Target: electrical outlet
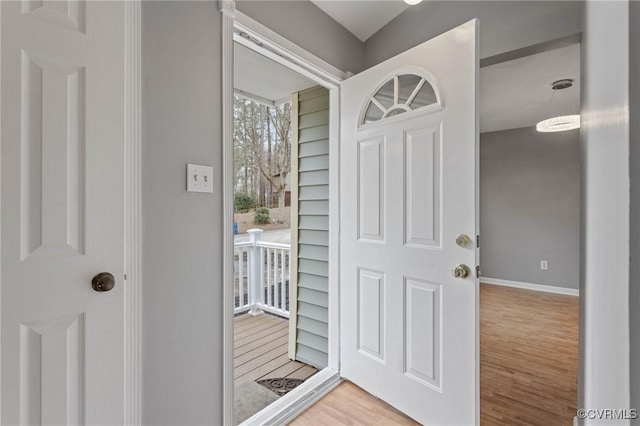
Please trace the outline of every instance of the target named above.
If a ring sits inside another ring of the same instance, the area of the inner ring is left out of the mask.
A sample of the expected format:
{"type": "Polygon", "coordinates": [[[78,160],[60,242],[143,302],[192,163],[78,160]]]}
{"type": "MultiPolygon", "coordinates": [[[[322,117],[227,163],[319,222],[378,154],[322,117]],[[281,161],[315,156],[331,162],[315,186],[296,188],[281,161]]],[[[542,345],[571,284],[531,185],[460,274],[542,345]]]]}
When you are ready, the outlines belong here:
{"type": "Polygon", "coordinates": [[[187,192],[192,192],[213,193],[212,181],[213,173],[213,168],[208,166],[189,164],[187,164],[187,192]]]}
{"type": "Polygon", "coordinates": [[[548,270],[548,261],[544,260],[543,259],[540,263],[540,269],[543,270],[548,270]]]}

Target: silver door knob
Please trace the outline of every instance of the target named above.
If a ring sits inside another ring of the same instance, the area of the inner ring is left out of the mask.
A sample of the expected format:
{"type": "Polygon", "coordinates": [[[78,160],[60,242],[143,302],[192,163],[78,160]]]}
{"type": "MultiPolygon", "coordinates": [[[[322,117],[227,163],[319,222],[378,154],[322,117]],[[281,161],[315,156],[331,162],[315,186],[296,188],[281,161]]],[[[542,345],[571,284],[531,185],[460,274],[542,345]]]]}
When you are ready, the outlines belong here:
{"type": "Polygon", "coordinates": [[[452,274],[455,278],[459,278],[463,279],[466,278],[470,275],[470,271],[469,267],[463,264],[461,264],[457,266],[452,270],[452,274]]]}
{"type": "Polygon", "coordinates": [[[115,277],[111,273],[107,272],[101,272],[93,277],[91,284],[93,289],[98,292],[105,292],[109,291],[113,289],[115,285],[115,277]]]}

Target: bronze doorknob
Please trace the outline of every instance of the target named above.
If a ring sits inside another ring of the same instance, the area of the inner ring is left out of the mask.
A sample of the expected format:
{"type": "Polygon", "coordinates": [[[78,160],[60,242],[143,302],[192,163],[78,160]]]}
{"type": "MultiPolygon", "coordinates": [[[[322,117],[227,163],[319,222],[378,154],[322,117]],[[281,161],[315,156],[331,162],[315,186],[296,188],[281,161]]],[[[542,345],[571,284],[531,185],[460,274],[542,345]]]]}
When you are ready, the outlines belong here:
{"type": "Polygon", "coordinates": [[[467,278],[470,274],[470,270],[468,266],[461,264],[460,264],[453,269],[452,274],[455,278],[467,278]]]}
{"type": "Polygon", "coordinates": [[[107,272],[101,272],[93,277],[91,284],[93,289],[98,292],[105,292],[109,291],[113,289],[115,285],[115,277],[111,273],[107,272]]]}

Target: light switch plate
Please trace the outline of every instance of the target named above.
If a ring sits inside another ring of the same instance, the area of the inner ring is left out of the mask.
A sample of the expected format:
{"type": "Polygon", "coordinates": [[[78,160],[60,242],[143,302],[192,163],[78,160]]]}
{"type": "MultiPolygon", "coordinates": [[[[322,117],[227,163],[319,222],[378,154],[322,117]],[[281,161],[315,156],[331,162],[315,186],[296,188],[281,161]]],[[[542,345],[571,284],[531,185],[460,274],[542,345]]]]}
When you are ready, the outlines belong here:
{"type": "Polygon", "coordinates": [[[213,168],[209,166],[191,164],[187,164],[187,191],[190,192],[213,193],[212,181],[213,173],[213,168]]]}

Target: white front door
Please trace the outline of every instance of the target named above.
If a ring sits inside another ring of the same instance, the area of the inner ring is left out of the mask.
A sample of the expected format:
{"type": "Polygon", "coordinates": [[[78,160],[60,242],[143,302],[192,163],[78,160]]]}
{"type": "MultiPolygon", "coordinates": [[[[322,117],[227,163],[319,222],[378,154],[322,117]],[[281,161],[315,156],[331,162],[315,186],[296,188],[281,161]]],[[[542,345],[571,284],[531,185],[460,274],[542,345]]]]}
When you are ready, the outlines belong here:
{"type": "Polygon", "coordinates": [[[475,274],[477,214],[476,198],[478,133],[476,103],[478,67],[476,21],[471,21],[346,80],[341,87],[341,273],[340,277],[341,371],[343,376],[422,423],[429,425],[470,425],[478,423],[478,281],[475,274]],[[457,265],[466,265],[471,273],[465,278],[454,278],[452,271],[457,265]],[[468,245],[455,243],[461,233],[469,237],[468,245]]]}
{"type": "Polygon", "coordinates": [[[123,320],[124,269],[123,265],[124,133],[124,1],[0,1],[1,23],[1,250],[0,254],[1,417],[2,425],[29,425],[122,424],[124,371],[123,320]],[[115,278],[115,287],[109,292],[93,291],[92,277],[101,272],[110,272],[115,278]]]}

